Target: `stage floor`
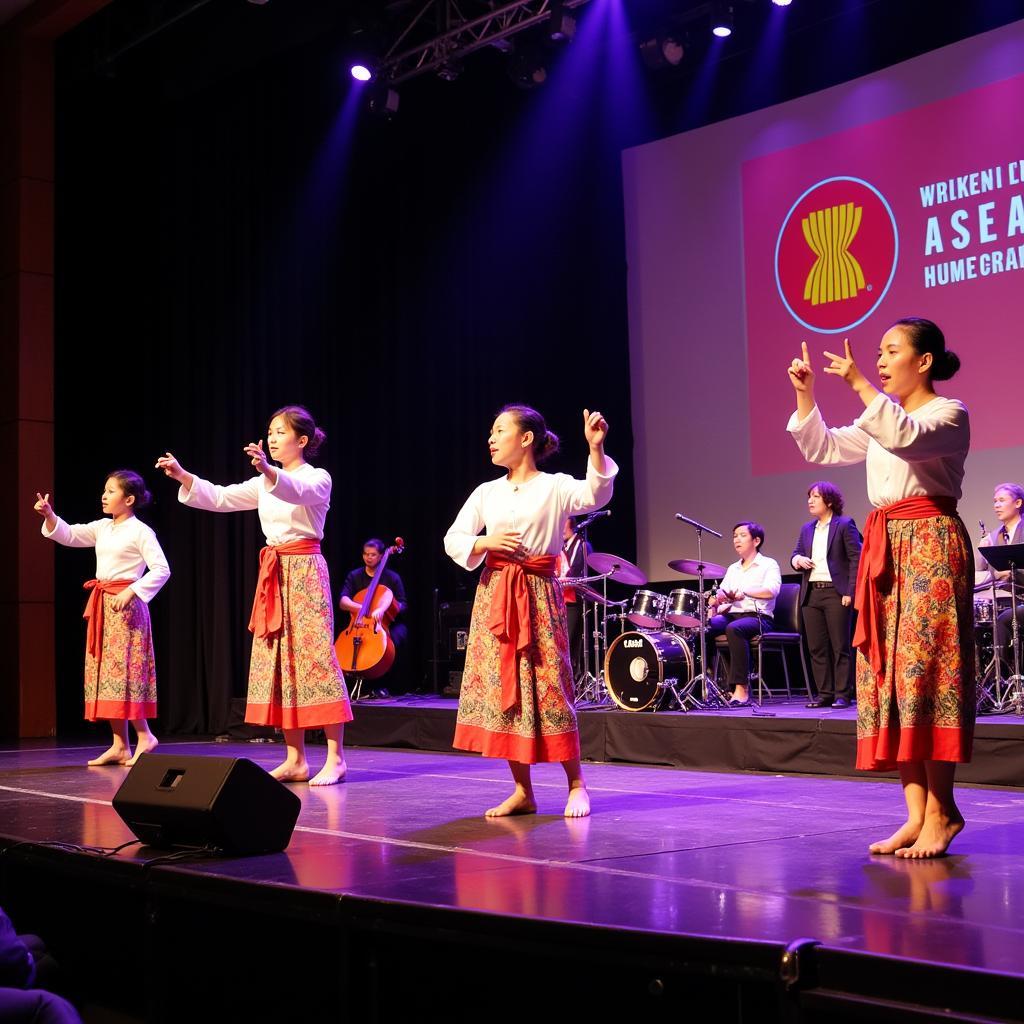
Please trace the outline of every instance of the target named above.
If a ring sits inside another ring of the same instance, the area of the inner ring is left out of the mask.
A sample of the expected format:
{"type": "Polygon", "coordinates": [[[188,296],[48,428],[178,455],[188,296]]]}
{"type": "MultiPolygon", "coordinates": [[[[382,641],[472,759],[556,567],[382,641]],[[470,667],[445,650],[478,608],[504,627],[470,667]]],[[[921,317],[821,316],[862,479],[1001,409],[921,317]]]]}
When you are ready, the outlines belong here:
{"type": "MultiPolygon", "coordinates": [[[[892,781],[734,773],[725,774],[598,763],[585,767],[594,805],[591,818],[564,820],[564,778],[559,766],[543,765],[534,770],[541,813],[521,818],[485,819],[481,813],[510,791],[505,765],[474,756],[396,750],[350,749],[348,782],[324,789],[295,786],[303,807],[291,844],[283,854],[182,864],[172,870],[206,877],[481,913],[648,932],[783,943],[806,937],[838,950],[1024,976],[1024,794],[1015,789],[963,787],[959,798],[969,824],[950,856],[924,863],[868,855],[867,846],[900,824],[901,792],[892,781]]],[[[96,748],[30,744],[0,749],[0,829],[4,843],[60,843],[109,848],[133,838],[109,805],[127,770],[83,767],[96,748]]],[[[269,769],[283,750],[276,745],[167,742],[159,752],[247,757],[269,769]]],[[[141,866],[160,852],[132,846],[113,859],[141,866]]]]}

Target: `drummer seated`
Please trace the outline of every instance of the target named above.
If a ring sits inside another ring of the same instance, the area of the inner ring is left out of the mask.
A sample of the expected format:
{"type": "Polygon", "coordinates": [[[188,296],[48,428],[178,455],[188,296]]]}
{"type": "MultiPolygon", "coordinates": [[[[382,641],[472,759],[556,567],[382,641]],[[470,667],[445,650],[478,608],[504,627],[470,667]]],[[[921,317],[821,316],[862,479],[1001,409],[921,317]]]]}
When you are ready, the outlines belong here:
{"type": "Polygon", "coordinates": [[[760,552],[765,536],[764,528],[756,522],[744,521],[734,526],[733,545],[740,559],[729,566],[719,588],[709,603],[708,640],[724,634],[728,642],[729,656],[728,686],[732,691],[731,705],[745,705],[749,703],[749,681],[751,658],[750,639],[772,628],[775,603],[781,587],[781,572],[778,563],[760,552]]]}
{"type": "MultiPolygon", "coordinates": [[[[1010,605],[1010,571],[995,571],[980,552],[975,551],[975,587],[978,603],[991,602],[992,583],[996,588],[995,644],[1000,651],[1008,650],[1012,637],[1012,610],[1010,605]]],[[[1021,518],[1024,505],[1024,486],[1008,482],[997,485],[994,490],[993,508],[1000,525],[982,540],[980,546],[999,546],[1024,543],[1024,523],[1021,518]]],[[[1018,624],[1024,629],[1024,570],[1018,570],[1016,576],[1018,624]]]]}

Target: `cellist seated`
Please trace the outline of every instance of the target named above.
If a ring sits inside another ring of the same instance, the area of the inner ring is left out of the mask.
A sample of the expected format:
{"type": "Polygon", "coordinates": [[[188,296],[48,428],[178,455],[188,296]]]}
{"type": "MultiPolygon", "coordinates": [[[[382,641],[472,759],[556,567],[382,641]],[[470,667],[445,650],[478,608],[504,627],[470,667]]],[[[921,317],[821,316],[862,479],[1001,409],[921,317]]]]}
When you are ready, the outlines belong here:
{"type": "MultiPolygon", "coordinates": [[[[407,638],[407,628],[403,620],[407,605],[404,586],[400,576],[389,567],[384,567],[378,582],[379,597],[373,599],[370,617],[377,625],[385,624],[397,653],[401,651],[407,638]]],[[[339,600],[339,607],[355,618],[359,615],[364,593],[376,574],[380,562],[387,548],[384,542],[377,538],[370,538],[364,542],[362,549],[363,566],[353,570],[346,576],[339,600]]],[[[375,681],[375,685],[366,696],[379,699],[391,696],[389,691],[375,681]]],[[[343,671],[352,674],[350,666],[342,664],[343,671]]],[[[392,674],[398,677],[399,671],[392,674]]]]}

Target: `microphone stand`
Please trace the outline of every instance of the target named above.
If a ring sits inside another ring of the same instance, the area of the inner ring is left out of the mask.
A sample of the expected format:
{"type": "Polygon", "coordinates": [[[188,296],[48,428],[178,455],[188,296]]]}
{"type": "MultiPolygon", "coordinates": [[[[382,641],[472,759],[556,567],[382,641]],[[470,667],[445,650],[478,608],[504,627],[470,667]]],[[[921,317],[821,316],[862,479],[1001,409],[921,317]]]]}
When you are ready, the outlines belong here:
{"type": "Polygon", "coordinates": [[[709,710],[727,706],[728,702],[714,680],[711,679],[707,670],[707,651],[706,646],[707,618],[706,597],[704,591],[704,566],[702,555],[702,534],[706,531],[721,539],[721,534],[700,523],[677,514],[676,518],[695,529],[697,542],[698,606],[700,623],[699,628],[699,649],[701,672],[693,678],[679,702],[682,710],[687,711],[691,708],[709,710]],[[700,682],[700,698],[694,697],[693,692],[700,682]]]}

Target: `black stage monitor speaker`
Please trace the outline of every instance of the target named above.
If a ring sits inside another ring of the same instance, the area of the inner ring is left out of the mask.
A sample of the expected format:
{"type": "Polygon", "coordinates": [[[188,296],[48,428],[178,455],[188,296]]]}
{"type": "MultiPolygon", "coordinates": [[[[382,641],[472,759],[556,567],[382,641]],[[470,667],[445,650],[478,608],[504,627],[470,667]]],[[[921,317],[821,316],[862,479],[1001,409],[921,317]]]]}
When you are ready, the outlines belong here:
{"type": "Polygon", "coordinates": [[[197,756],[142,753],[112,800],[114,809],[138,838],[153,846],[215,847],[231,854],[257,854],[282,851],[288,845],[302,804],[296,795],[249,759],[212,756],[197,756]]]}

